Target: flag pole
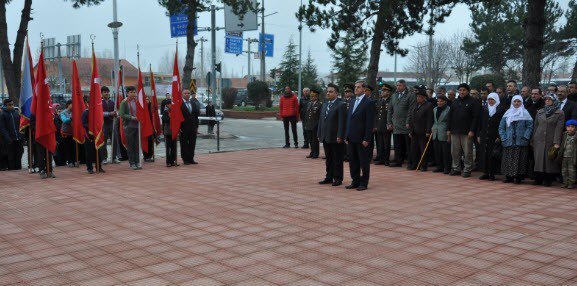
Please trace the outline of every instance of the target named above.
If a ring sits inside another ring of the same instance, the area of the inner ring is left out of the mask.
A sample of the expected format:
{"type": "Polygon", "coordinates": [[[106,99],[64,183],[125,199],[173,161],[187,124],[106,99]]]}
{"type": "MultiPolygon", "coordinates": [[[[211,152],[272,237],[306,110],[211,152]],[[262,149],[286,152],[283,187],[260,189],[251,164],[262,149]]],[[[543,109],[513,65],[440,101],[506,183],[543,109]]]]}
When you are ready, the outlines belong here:
{"type": "MultiPolygon", "coordinates": [[[[178,146],[180,141],[179,139],[179,135],[178,132],[175,141],[176,139],[176,141],[174,145],[175,147],[174,151],[175,165],[178,166],[178,146]]],[[[177,67],[178,65],[178,37],[176,37],[176,57],[177,67]]],[[[179,90],[181,89],[181,83],[180,81],[178,82],[179,90]]],[[[174,97],[171,99],[174,100],[174,97]]],[[[201,57],[203,56],[202,54],[201,57]]],[[[172,132],[171,135],[172,137],[172,132]]],[[[166,140],[165,141],[166,143],[166,140]]]]}
{"type": "Polygon", "coordinates": [[[75,141],[75,152],[76,150],[75,154],[76,158],[75,163],[75,167],[79,167],[79,149],[78,142],[75,141]]]}
{"type": "Polygon", "coordinates": [[[117,111],[116,109],[118,97],[118,79],[115,77],[118,76],[118,72],[114,70],[113,75],[114,73],[114,79],[112,80],[116,79],[114,83],[115,87],[114,94],[115,98],[114,99],[114,108],[115,116],[113,117],[112,128],[111,133],[112,131],[111,140],[111,154],[109,163],[114,163],[114,158],[117,154],[114,154],[115,147],[114,149],[115,143],[115,122],[117,115],[117,111]]]}
{"type": "MultiPolygon", "coordinates": [[[[95,139],[94,140],[94,146],[96,155],[95,158],[96,158],[95,165],[96,169],[96,173],[100,173],[101,165],[100,167],[99,154],[99,148],[96,147],[97,142],[96,140],[97,134],[94,134],[95,139]]],[[[95,35],[91,34],[93,35],[90,35],[91,41],[92,50],[93,60],[92,62],[94,63],[95,58],[94,49],[94,41],[95,35]]],[[[94,73],[94,69],[95,67],[93,65],[92,70],[93,68],[93,75],[94,73]]],[[[92,82],[91,85],[95,83],[93,82],[92,82]]]]}
{"type": "MultiPolygon", "coordinates": [[[[138,154],[139,160],[139,164],[141,168],[143,165],[142,160],[143,154],[142,147],[141,128],[141,123],[139,120],[138,127],[138,133],[139,151],[139,156],[138,154]]],[[[139,46],[137,43],[137,63],[139,72],[140,74],[140,57],[139,46]]]]}
{"type": "MultiPolygon", "coordinates": [[[[151,122],[153,129],[152,155],[152,162],[155,162],[155,145],[157,138],[157,130],[155,130],[153,122],[151,122]]],[[[151,67],[151,65],[149,62],[149,66],[151,81],[150,80],[151,84],[154,79],[153,80],[153,75],[151,67]]],[[[155,89],[153,92],[152,87],[152,83],[151,86],[151,92],[154,96],[156,93],[155,89]]],[[[153,106],[152,99],[148,102],[150,103],[151,110],[153,106]]],[[[153,119],[152,121],[155,121],[154,120],[154,114],[151,114],[153,119]]],[[[156,110],[155,108],[155,112],[159,112],[156,110]]],[[[152,112],[150,109],[149,112],[152,112]]],[[[149,148],[151,148],[150,145],[149,148]]]]}
{"type": "Polygon", "coordinates": [[[31,124],[27,127],[28,129],[28,169],[29,173],[32,173],[32,147],[31,141],[32,137],[31,132],[32,132],[31,128],[31,124]]]}

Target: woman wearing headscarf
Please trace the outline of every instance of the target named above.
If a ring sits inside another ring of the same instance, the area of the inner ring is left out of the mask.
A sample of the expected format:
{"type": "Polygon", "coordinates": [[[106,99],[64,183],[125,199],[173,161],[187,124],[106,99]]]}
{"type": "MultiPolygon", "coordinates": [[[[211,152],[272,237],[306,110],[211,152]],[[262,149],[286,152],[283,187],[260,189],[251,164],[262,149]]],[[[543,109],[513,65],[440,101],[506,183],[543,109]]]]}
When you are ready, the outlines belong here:
{"type": "Polygon", "coordinates": [[[535,131],[532,142],[535,164],[534,168],[535,176],[535,185],[551,186],[552,182],[560,172],[560,167],[554,158],[549,158],[548,154],[555,149],[559,150],[564,126],[564,112],[559,107],[559,103],[553,95],[545,95],[545,106],[537,112],[535,119],[534,126],[535,131]]]}
{"type": "Polygon", "coordinates": [[[480,164],[483,175],[478,179],[485,180],[489,180],[494,181],[500,162],[501,164],[500,152],[496,152],[500,140],[499,137],[499,124],[506,110],[500,106],[500,100],[497,93],[490,93],[487,98],[487,106],[483,108],[483,111],[481,117],[478,140],[480,149],[480,164]]]}
{"type": "Polygon", "coordinates": [[[510,107],[505,113],[500,121],[499,128],[499,135],[503,149],[501,164],[501,172],[505,177],[504,182],[507,183],[515,182],[517,184],[521,183],[527,173],[528,157],[528,147],[531,137],[533,129],[533,119],[523,105],[523,99],[519,94],[512,98],[510,107]]]}

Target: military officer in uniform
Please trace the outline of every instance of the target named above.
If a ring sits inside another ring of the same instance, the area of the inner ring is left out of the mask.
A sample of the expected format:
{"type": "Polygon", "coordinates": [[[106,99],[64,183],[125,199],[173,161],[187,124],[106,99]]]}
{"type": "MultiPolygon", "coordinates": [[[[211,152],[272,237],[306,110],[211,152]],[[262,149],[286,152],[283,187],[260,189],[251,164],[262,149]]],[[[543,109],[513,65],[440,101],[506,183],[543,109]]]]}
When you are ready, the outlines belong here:
{"type": "MultiPolygon", "coordinates": [[[[347,115],[352,102],[354,102],[354,84],[350,83],[347,83],[343,85],[344,93],[344,100],[343,100],[345,104],[347,115]]],[[[344,157],[344,161],[348,162],[348,157],[349,159],[348,152],[348,148],[346,148],[346,152],[344,157]]]]}
{"type": "Polygon", "coordinates": [[[318,99],[320,92],[315,89],[311,89],[310,92],[309,102],[306,105],[303,119],[306,118],[303,124],[307,141],[309,142],[311,151],[307,158],[315,159],[319,157],[319,142],[317,134],[320,114],[321,104],[318,99]]]}
{"type": "Polygon", "coordinates": [[[387,112],[389,107],[390,101],[390,96],[392,95],[393,87],[388,84],[384,84],[380,92],[380,97],[376,104],[376,109],[375,124],[374,131],[376,135],[376,142],[377,156],[375,160],[375,165],[384,165],[388,166],[390,162],[391,141],[392,131],[387,129],[387,112]]]}

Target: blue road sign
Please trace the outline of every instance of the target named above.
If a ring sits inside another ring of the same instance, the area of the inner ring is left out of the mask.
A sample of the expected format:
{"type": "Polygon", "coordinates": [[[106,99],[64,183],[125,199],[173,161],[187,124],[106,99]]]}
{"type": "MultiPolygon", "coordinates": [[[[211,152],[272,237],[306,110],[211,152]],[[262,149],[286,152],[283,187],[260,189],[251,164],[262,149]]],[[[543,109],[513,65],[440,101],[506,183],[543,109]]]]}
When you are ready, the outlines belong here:
{"type": "Polygon", "coordinates": [[[241,32],[227,32],[225,35],[225,53],[229,53],[238,55],[243,53],[243,33],[241,32]]]}
{"type": "MultiPolygon", "coordinates": [[[[273,57],[274,49],[274,35],[272,34],[265,34],[265,56],[268,57],[273,57]]],[[[262,50],[262,34],[261,32],[259,39],[260,39],[259,44],[259,52],[263,51],[262,50]]]]}
{"type": "MultiPolygon", "coordinates": [[[[171,38],[180,37],[186,37],[187,35],[188,17],[185,13],[179,13],[181,14],[177,14],[170,16],[170,20],[171,38]]],[[[194,28],[194,35],[198,34],[197,24],[195,19],[194,28]]]]}

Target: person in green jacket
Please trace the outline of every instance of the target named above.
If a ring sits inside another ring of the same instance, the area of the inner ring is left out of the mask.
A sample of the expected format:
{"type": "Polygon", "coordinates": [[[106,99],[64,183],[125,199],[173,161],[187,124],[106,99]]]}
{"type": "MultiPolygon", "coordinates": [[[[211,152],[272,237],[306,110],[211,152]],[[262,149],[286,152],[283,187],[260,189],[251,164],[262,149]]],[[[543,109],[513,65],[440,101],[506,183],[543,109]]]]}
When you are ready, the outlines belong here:
{"type": "Polygon", "coordinates": [[[138,130],[139,126],[139,122],[137,116],[136,88],[133,86],[126,86],[127,98],[122,101],[120,105],[120,117],[122,121],[122,126],[127,143],[127,150],[130,166],[133,170],[137,170],[141,169],[139,154],[139,134],[138,130]]]}

